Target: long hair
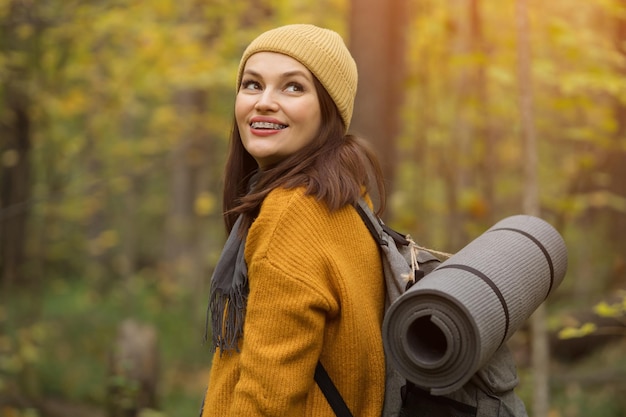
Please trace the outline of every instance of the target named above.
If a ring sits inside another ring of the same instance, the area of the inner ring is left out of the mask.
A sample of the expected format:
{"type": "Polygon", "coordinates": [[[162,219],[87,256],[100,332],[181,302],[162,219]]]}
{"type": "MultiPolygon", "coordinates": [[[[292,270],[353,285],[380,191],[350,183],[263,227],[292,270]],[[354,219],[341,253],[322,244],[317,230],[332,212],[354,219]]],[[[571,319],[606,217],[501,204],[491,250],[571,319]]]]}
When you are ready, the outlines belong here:
{"type": "Polygon", "coordinates": [[[379,214],[385,209],[385,194],[383,176],[377,157],[367,142],[360,138],[344,134],[345,127],[335,103],[320,82],[314,76],[314,82],[319,101],[321,113],[321,122],[319,130],[313,141],[300,150],[274,165],[266,168],[255,179],[254,184],[250,184],[250,180],[258,171],[258,164],[243,146],[236,121],[234,121],[230,140],[228,160],[226,164],[223,199],[224,220],[227,231],[230,232],[238,216],[243,215],[241,230],[246,230],[258,214],[261,204],[266,196],[274,189],[279,187],[288,188],[304,187],[306,193],[325,203],[331,211],[339,209],[349,204],[354,206],[363,194],[363,187],[369,193],[378,195],[378,210],[379,214]]]}

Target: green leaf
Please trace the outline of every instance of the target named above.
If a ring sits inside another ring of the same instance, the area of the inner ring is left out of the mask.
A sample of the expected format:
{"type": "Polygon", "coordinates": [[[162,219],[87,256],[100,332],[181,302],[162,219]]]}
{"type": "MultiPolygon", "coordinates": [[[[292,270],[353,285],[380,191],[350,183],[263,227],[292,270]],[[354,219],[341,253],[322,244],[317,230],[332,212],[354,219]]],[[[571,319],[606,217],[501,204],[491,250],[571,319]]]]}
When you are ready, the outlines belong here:
{"type": "Polygon", "coordinates": [[[572,327],[566,327],[559,332],[558,337],[561,339],[568,339],[584,337],[595,332],[597,330],[597,326],[593,323],[584,323],[580,328],[572,327]]]}

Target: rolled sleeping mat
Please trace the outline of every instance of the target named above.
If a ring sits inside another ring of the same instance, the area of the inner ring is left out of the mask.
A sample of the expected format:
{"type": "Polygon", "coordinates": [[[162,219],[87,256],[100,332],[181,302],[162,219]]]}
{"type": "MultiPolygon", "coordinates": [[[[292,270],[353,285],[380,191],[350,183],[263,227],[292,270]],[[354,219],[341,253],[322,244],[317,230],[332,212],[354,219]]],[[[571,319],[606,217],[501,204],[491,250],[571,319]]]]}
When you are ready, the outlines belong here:
{"type": "Polygon", "coordinates": [[[388,359],[400,374],[410,381],[434,395],[445,395],[461,388],[524,323],[546,298],[563,280],[567,267],[567,251],[563,239],[551,225],[539,218],[526,215],[517,215],[501,220],[414,285],[391,304],[385,315],[383,326],[383,342],[388,359]]]}

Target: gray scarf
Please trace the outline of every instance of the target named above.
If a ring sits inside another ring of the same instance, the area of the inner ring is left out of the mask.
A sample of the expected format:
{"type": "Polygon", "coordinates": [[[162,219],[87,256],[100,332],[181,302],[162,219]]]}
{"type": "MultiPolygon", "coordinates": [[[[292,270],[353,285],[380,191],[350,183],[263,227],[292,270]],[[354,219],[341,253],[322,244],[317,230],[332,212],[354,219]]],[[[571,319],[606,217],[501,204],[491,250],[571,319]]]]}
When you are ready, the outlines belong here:
{"type": "MultiPolygon", "coordinates": [[[[207,311],[204,340],[208,341],[209,317],[211,321],[212,343],[213,350],[220,348],[220,354],[224,351],[238,350],[238,343],[243,333],[243,327],[249,290],[247,265],[244,256],[245,243],[248,232],[240,233],[242,215],[240,215],[233,226],[211,278],[209,304],[207,311]]],[[[248,193],[252,190],[261,175],[261,171],[254,171],[250,177],[248,183],[248,193]]]]}
{"type": "Polygon", "coordinates": [[[219,348],[221,352],[229,350],[238,350],[238,342],[242,335],[247,301],[249,290],[247,272],[247,266],[244,258],[245,238],[241,239],[239,231],[242,220],[241,214],[233,226],[212,276],[211,281],[209,303],[206,320],[205,341],[207,338],[209,314],[211,318],[212,344],[213,350],[219,348]]]}

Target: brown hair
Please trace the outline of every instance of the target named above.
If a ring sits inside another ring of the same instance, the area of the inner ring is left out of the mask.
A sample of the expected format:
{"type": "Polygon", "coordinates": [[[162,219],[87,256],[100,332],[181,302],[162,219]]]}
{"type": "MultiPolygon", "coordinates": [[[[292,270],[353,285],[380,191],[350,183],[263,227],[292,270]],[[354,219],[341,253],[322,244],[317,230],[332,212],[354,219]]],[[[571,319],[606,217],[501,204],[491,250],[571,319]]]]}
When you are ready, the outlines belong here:
{"type": "Polygon", "coordinates": [[[330,210],[336,210],[348,204],[355,205],[363,193],[363,186],[368,192],[377,191],[379,212],[383,212],[385,205],[385,193],[382,173],[378,160],[367,142],[360,138],[344,134],[345,126],[333,100],[315,76],[314,82],[320,104],[321,114],[321,124],[316,138],[302,149],[277,164],[263,170],[253,184],[249,185],[251,179],[259,169],[255,159],[244,149],[236,122],[231,133],[229,155],[225,170],[225,184],[223,197],[224,220],[227,231],[230,232],[238,216],[243,213],[242,231],[246,230],[257,215],[264,198],[274,189],[280,187],[288,188],[305,187],[307,195],[311,195],[327,204],[330,210]],[[371,189],[375,183],[376,189],[371,189]]]}

